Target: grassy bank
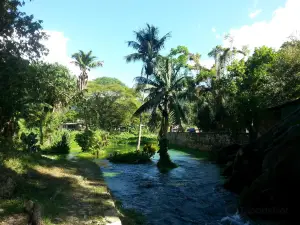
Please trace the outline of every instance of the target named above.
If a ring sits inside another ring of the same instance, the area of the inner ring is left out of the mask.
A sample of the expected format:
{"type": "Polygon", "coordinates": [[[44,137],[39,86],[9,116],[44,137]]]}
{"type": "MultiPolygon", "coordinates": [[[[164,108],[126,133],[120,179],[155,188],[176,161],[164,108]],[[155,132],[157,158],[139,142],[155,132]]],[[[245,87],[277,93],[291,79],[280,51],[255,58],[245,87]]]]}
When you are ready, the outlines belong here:
{"type": "MultiPolygon", "coordinates": [[[[57,156],[45,157],[38,155],[30,155],[19,152],[10,153],[2,154],[0,164],[1,168],[1,176],[11,177],[14,183],[15,188],[6,200],[0,199],[0,224],[26,224],[26,214],[23,213],[24,203],[27,200],[31,200],[40,204],[42,209],[42,218],[45,225],[58,224],[88,224],[89,222],[97,224],[105,224],[105,213],[116,208],[111,195],[108,190],[98,166],[92,161],[81,158],[71,161],[57,156]]],[[[136,216],[132,212],[125,214],[119,212],[118,215],[121,219],[123,224],[143,224],[140,216],[136,216]]]]}
{"type": "MultiPolygon", "coordinates": [[[[99,159],[105,159],[112,155],[119,153],[132,153],[136,151],[137,143],[137,136],[133,134],[127,133],[122,133],[118,134],[113,134],[109,136],[109,142],[108,146],[104,147],[103,149],[99,150],[99,159]]],[[[70,144],[71,150],[71,154],[73,154],[77,156],[78,157],[86,159],[92,159],[96,157],[97,156],[96,152],[90,151],[92,152],[82,152],[81,149],[75,141],[73,137],[76,135],[71,135],[70,144]]],[[[142,136],[141,141],[141,149],[147,144],[151,143],[155,145],[157,148],[157,135],[151,134],[146,135],[142,136]]]]}
{"type": "Polygon", "coordinates": [[[210,160],[211,156],[211,152],[207,151],[201,151],[196,149],[192,149],[185,147],[187,148],[180,147],[176,145],[169,145],[169,149],[175,149],[191,155],[198,159],[205,160],[210,160]]]}

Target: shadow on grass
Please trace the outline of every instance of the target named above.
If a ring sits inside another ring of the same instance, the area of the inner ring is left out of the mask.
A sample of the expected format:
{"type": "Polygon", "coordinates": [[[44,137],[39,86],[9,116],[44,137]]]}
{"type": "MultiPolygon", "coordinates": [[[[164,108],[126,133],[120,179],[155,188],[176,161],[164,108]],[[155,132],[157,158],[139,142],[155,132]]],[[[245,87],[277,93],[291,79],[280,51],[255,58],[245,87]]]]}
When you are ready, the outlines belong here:
{"type": "MultiPolygon", "coordinates": [[[[5,172],[8,176],[13,178],[17,184],[16,189],[12,196],[8,199],[0,200],[0,208],[3,212],[0,215],[0,221],[5,219],[5,217],[22,213],[25,200],[31,200],[40,204],[42,208],[42,214],[45,224],[60,223],[72,220],[72,224],[82,224],[82,221],[95,220],[100,222],[103,221],[104,212],[115,207],[111,196],[103,180],[99,167],[91,161],[83,159],[79,159],[74,162],[69,161],[63,158],[54,159],[38,156],[33,156],[29,164],[30,158],[21,156],[17,158],[22,162],[22,159],[27,159],[23,163],[29,167],[23,173],[19,173],[2,163],[1,172],[5,172]]],[[[134,222],[130,224],[138,224],[134,222]]]]}

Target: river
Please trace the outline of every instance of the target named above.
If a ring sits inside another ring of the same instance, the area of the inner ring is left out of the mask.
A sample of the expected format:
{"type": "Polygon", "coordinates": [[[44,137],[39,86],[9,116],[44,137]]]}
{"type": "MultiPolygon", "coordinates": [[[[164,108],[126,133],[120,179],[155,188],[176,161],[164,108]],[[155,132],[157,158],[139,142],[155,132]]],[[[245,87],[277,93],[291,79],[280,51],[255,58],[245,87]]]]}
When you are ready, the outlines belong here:
{"type": "Polygon", "coordinates": [[[125,208],[131,208],[145,215],[149,225],[192,225],[196,224],[203,225],[211,225],[230,224],[234,225],[241,224],[255,224],[244,220],[234,213],[236,212],[237,199],[235,195],[223,189],[222,184],[222,178],[220,175],[220,168],[216,165],[204,159],[195,158],[191,155],[173,149],[169,151],[171,158],[179,167],[172,170],[168,173],[163,174],[159,172],[155,165],[158,159],[158,155],[154,156],[153,163],[136,165],[122,164],[114,164],[104,160],[101,167],[107,184],[116,199],[120,200],[125,208]]]}

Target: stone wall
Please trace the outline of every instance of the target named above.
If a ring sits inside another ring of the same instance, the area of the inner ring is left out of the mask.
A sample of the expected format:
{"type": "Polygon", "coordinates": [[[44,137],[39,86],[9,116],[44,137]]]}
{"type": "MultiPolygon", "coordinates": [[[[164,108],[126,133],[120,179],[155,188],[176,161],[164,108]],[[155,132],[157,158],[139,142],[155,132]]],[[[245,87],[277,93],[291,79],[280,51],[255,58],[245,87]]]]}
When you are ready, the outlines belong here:
{"type": "MultiPolygon", "coordinates": [[[[214,145],[215,146],[220,147],[229,145],[233,143],[228,133],[217,133],[207,132],[199,133],[179,132],[169,132],[167,136],[168,139],[170,144],[176,145],[181,147],[185,147],[193,149],[197,149],[205,151],[210,151],[214,145]]],[[[246,143],[248,139],[248,135],[246,134],[240,134],[239,141],[240,145],[246,143]]]]}

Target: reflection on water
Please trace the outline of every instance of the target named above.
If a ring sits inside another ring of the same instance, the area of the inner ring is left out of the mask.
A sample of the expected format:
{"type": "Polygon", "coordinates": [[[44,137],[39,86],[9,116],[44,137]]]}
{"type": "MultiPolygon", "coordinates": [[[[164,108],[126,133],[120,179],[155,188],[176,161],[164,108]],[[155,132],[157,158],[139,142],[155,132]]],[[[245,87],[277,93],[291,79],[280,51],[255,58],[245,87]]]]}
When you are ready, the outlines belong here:
{"type": "Polygon", "coordinates": [[[246,224],[235,214],[236,210],[236,196],[222,188],[222,183],[219,168],[215,165],[203,160],[195,159],[191,156],[175,150],[169,150],[172,160],[180,166],[166,174],[160,174],[155,165],[158,159],[156,155],[153,163],[136,165],[120,164],[112,164],[106,161],[102,161],[101,166],[106,181],[109,187],[116,198],[122,201],[124,207],[136,209],[147,217],[149,224],[158,225],[180,225],[184,224],[188,225],[197,224],[205,225],[224,224],[246,224]]]}

